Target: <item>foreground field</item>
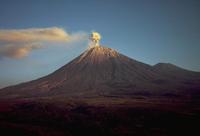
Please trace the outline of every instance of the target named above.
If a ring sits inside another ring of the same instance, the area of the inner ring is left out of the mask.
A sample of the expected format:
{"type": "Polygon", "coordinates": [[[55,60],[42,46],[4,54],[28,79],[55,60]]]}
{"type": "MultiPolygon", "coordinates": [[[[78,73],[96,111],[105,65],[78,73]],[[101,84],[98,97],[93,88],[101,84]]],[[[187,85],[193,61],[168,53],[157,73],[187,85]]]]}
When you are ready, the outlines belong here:
{"type": "Polygon", "coordinates": [[[106,98],[101,98],[70,99],[60,98],[48,99],[44,98],[36,100],[27,99],[19,100],[2,100],[0,103],[0,132],[5,135],[34,136],[82,136],[84,135],[91,136],[148,136],[189,135],[196,135],[199,133],[200,111],[199,101],[191,101],[184,99],[173,99],[137,97],[138,98],[114,98],[110,97],[106,98]]]}

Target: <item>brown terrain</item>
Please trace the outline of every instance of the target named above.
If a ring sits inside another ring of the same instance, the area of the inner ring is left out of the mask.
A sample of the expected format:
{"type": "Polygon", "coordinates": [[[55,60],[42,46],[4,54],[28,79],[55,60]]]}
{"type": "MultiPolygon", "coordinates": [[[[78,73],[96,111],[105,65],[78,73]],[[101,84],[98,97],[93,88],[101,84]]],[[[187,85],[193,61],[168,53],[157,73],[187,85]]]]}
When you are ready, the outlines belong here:
{"type": "Polygon", "coordinates": [[[0,131],[6,135],[35,136],[77,136],[81,135],[96,136],[151,136],[186,135],[196,135],[200,134],[198,124],[200,120],[200,73],[189,71],[168,63],[160,63],[153,66],[146,64],[140,62],[123,55],[112,49],[100,46],[96,46],[87,50],[81,55],[51,74],[36,80],[21,84],[4,88],[0,90],[0,131]]]}

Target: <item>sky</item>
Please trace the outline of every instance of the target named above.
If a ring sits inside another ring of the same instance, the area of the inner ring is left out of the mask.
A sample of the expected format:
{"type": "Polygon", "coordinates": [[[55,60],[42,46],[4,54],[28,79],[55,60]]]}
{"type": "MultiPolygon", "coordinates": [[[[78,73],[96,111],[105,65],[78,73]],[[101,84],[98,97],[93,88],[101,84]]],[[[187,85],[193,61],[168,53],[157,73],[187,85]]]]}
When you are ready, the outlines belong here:
{"type": "Polygon", "coordinates": [[[88,48],[88,36],[92,31],[96,31],[100,33],[102,38],[100,42],[101,45],[112,48],[125,55],[142,62],[152,65],[160,62],[171,63],[189,70],[200,72],[200,1],[198,0],[1,0],[0,3],[0,88],[32,80],[49,74],[67,63],[79,55],[88,48]]]}

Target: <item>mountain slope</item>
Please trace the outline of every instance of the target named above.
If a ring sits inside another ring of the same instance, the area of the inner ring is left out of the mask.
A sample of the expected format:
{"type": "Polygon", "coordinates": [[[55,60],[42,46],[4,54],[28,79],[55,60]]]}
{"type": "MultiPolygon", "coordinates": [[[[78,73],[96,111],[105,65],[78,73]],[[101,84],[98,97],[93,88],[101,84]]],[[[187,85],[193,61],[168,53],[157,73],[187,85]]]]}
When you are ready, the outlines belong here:
{"type": "Polygon", "coordinates": [[[119,53],[112,49],[100,46],[96,46],[87,50],[82,54],[61,68],[49,75],[40,79],[14,86],[5,88],[0,91],[0,96],[3,98],[13,98],[36,97],[43,97],[64,96],[68,97],[75,96],[85,97],[108,96],[119,96],[144,95],[162,95],[166,93],[176,93],[183,90],[195,89],[199,89],[199,77],[199,73],[185,71],[174,66],[163,65],[159,64],[152,66],[145,64],[129,58],[119,53]],[[186,75],[187,82],[191,80],[191,84],[184,83],[181,79],[185,79],[186,75]],[[188,73],[184,75],[179,73],[188,73]],[[177,76],[177,79],[173,78],[177,76]]]}
{"type": "Polygon", "coordinates": [[[191,79],[191,78],[195,79],[199,79],[200,75],[200,73],[199,72],[195,72],[184,69],[169,63],[159,63],[153,66],[156,71],[157,72],[163,76],[166,76],[170,78],[180,79],[184,80],[182,79],[191,79]]]}

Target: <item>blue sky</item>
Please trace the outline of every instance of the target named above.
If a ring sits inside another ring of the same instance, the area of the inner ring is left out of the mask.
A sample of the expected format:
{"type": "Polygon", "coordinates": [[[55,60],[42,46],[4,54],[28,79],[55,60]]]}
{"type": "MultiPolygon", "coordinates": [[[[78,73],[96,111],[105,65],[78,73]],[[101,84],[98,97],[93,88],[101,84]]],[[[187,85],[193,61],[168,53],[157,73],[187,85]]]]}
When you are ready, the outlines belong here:
{"type": "Polygon", "coordinates": [[[171,63],[190,70],[200,71],[200,10],[200,0],[1,0],[0,3],[0,87],[2,87],[39,78],[54,71],[68,62],[77,56],[87,48],[87,39],[83,39],[70,42],[63,39],[52,41],[49,34],[47,39],[41,37],[39,30],[46,34],[47,31],[52,34],[56,27],[56,33],[59,38],[61,32],[66,39],[69,34],[69,41],[80,34],[86,35],[93,31],[98,31],[102,36],[101,44],[108,47],[115,49],[123,54],[140,61],[153,65],[159,62],[171,63]],[[23,40],[19,42],[12,39],[7,36],[16,33],[30,33],[32,39],[27,42],[23,40]],[[24,55],[19,56],[11,54],[16,46],[28,50],[24,55]],[[40,43],[43,46],[40,48],[40,43]]]}

